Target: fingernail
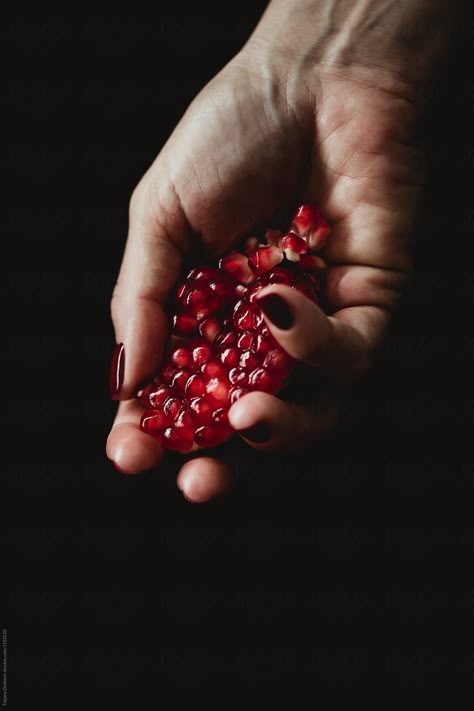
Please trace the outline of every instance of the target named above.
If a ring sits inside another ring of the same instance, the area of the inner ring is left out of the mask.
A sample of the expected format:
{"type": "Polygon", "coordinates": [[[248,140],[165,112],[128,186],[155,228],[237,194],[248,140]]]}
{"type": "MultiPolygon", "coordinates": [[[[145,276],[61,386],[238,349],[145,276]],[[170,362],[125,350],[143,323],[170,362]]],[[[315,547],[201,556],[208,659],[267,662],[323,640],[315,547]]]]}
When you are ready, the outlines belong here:
{"type": "Polygon", "coordinates": [[[239,434],[243,436],[247,439],[252,441],[256,443],[263,443],[267,441],[271,438],[271,430],[269,426],[264,422],[260,422],[253,426],[244,430],[240,430],[239,434]]]}
{"type": "Polygon", "coordinates": [[[269,294],[258,299],[257,301],[263,312],[278,328],[286,330],[292,327],[294,322],[294,318],[286,302],[278,294],[269,294]]]}
{"type": "Polygon", "coordinates": [[[121,343],[117,345],[113,354],[110,371],[110,392],[113,400],[122,386],[124,377],[125,355],[125,351],[124,344],[121,343]]]}

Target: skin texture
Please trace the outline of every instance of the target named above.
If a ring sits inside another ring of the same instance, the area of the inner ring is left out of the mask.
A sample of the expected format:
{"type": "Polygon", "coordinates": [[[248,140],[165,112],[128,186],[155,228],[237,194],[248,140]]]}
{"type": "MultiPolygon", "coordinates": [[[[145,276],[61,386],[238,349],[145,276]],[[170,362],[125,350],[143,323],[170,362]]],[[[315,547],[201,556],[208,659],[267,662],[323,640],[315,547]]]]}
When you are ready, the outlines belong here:
{"type": "MultiPolygon", "coordinates": [[[[412,81],[405,75],[406,57],[399,47],[403,71],[395,71],[392,45],[387,63],[373,62],[370,45],[365,65],[359,54],[343,61],[351,41],[347,30],[343,38],[337,26],[350,11],[348,3],[302,3],[313,22],[332,4],[341,15],[327,36],[304,38],[309,19],[301,11],[296,18],[302,33],[296,50],[278,39],[288,35],[288,3],[273,2],[246,46],[197,96],[131,197],[128,241],[111,305],[117,341],[125,343],[125,378],[116,398],[121,400],[107,444],[107,454],[123,472],[137,472],[157,466],[165,454],[158,443],[138,429],[143,408],[131,399],[138,385],[158,368],[168,333],[163,304],[181,276],[182,257],[203,250],[214,257],[225,252],[257,224],[267,224],[281,210],[309,200],[319,203],[333,230],[323,254],[329,265],[324,288],[330,317],[296,291],[280,285],[266,288],[261,294],[276,293],[285,299],[296,321],[286,332],[266,321],[275,338],[290,354],[318,372],[327,387],[310,395],[307,402],[287,402],[264,393],[250,393],[232,406],[228,419],[238,431],[264,421],[271,427],[270,441],[251,445],[262,451],[295,450],[325,433],[336,421],[341,387],[366,372],[383,337],[410,270],[411,227],[420,183],[420,155],[414,139],[418,108],[418,88],[425,67],[417,68],[412,81]]],[[[178,485],[188,500],[201,503],[228,490],[233,477],[229,466],[207,452],[185,463],[178,475],[178,485]]],[[[365,35],[353,16],[354,38],[360,43],[365,35]]],[[[375,3],[365,3],[369,11],[375,3]]]]}

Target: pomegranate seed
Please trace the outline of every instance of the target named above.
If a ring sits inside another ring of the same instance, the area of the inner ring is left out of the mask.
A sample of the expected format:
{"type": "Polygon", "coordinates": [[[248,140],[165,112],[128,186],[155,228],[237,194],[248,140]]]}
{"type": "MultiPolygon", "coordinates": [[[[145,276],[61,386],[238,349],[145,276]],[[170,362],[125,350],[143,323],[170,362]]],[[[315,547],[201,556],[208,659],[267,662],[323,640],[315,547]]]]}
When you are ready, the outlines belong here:
{"type": "Polygon", "coordinates": [[[249,378],[248,373],[240,368],[232,368],[229,372],[229,379],[232,385],[237,385],[241,387],[247,387],[249,384],[249,378]]]}
{"type": "Polygon", "coordinates": [[[186,280],[187,282],[192,281],[207,284],[214,279],[221,279],[221,274],[217,268],[210,266],[204,266],[200,267],[191,269],[187,276],[186,280]]]}
{"type": "Polygon", "coordinates": [[[212,416],[212,420],[217,424],[229,426],[228,415],[228,408],[219,408],[213,412],[212,416]]]}
{"type": "Polygon", "coordinates": [[[212,349],[209,343],[202,343],[197,345],[193,348],[192,355],[193,362],[197,365],[201,365],[211,358],[212,354],[212,349]]]}
{"type": "Polygon", "coordinates": [[[236,366],[239,361],[240,353],[239,348],[226,348],[221,351],[220,358],[223,363],[230,368],[231,367],[236,366]]]}
{"type": "Polygon", "coordinates": [[[150,395],[156,391],[157,387],[153,381],[148,383],[145,387],[141,388],[136,392],[135,396],[141,403],[147,407],[151,407],[150,400],[150,395]]]}
{"type": "Polygon", "coordinates": [[[182,408],[177,415],[174,420],[174,427],[175,431],[179,436],[188,441],[193,439],[195,427],[192,418],[190,414],[186,409],[182,408]]]}
{"type": "Polygon", "coordinates": [[[178,434],[173,427],[169,427],[164,430],[163,435],[163,442],[165,446],[169,449],[180,452],[187,452],[192,448],[193,444],[193,440],[185,439],[178,434]]]}
{"type": "Polygon", "coordinates": [[[171,389],[166,385],[159,385],[155,390],[150,393],[149,398],[149,403],[152,408],[159,410],[163,405],[165,401],[171,394],[171,389]]]}
{"type": "Polygon", "coordinates": [[[229,394],[231,403],[234,404],[241,397],[250,392],[248,389],[239,387],[232,387],[229,394]]]}
{"type": "Polygon", "coordinates": [[[171,360],[174,365],[178,367],[184,367],[192,365],[192,357],[189,351],[186,347],[181,346],[173,350],[171,354],[171,360]]]}
{"type": "Polygon", "coordinates": [[[218,378],[227,379],[228,369],[220,360],[210,360],[201,366],[201,372],[208,381],[212,378],[218,378]]]}
{"type": "Polygon", "coordinates": [[[262,364],[261,363],[257,355],[250,351],[246,351],[241,354],[239,361],[239,367],[247,371],[253,370],[262,364]]]}
{"type": "Polygon", "coordinates": [[[142,416],[140,425],[144,431],[154,436],[159,436],[166,427],[168,426],[169,422],[164,413],[151,409],[153,410],[147,410],[142,416]]]}
{"type": "Polygon", "coordinates": [[[176,314],[173,318],[173,332],[178,335],[187,336],[191,334],[196,330],[198,326],[198,322],[196,317],[185,314],[176,314]]]}
{"type": "Polygon", "coordinates": [[[249,383],[251,388],[268,392],[276,391],[280,383],[279,379],[263,368],[257,368],[249,375],[249,383]]]}
{"type": "Polygon", "coordinates": [[[300,255],[305,253],[307,250],[307,246],[306,242],[303,238],[292,232],[289,232],[280,239],[279,246],[283,251],[287,259],[291,261],[296,262],[300,260],[300,255]]]}
{"type": "Polygon", "coordinates": [[[324,261],[313,252],[322,247],[330,228],[317,206],[303,205],[298,208],[292,222],[290,233],[267,228],[263,244],[254,236],[245,241],[245,253],[235,251],[222,257],[217,264],[207,264],[193,268],[175,291],[171,346],[157,375],[138,390],[136,397],[148,408],[142,417],[141,428],[169,448],[179,452],[188,452],[196,446],[213,447],[226,439],[232,431],[228,421],[228,408],[238,399],[255,390],[277,393],[295,366],[295,360],[284,351],[270,333],[255,299],[261,289],[272,284],[283,284],[298,290],[317,303],[321,287],[319,277],[325,266],[324,261]]]}
{"type": "Polygon", "coordinates": [[[221,330],[221,325],[217,318],[210,317],[200,322],[199,327],[199,331],[200,335],[208,341],[213,342],[219,334],[221,330]]]}
{"type": "Polygon", "coordinates": [[[302,237],[306,237],[307,244],[311,250],[316,251],[323,248],[330,233],[330,226],[323,216],[320,209],[313,205],[302,205],[297,210],[293,218],[292,225],[292,229],[302,237]]]}
{"type": "Polygon", "coordinates": [[[270,343],[268,338],[265,337],[260,333],[255,336],[252,346],[252,351],[261,356],[267,353],[270,347],[270,343]]]}
{"type": "Polygon", "coordinates": [[[248,260],[246,256],[238,252],[233,252],[219,260],[219,268],[226,272],[230,276],[241,283],[246,284],[254,279],[254,275],[251,268],[250,268],[248,260]]]}
{"type": "Polygon", "coordinates": [[[263,367],[271,372],[279,373],[285,376],[291,372],[294,361],[287,353],[280,349],[272,349],[267,354],[263,362],[263,367]]]}
{"type": "Polygon", "coordinates": [[[189,379],[193,374],[193,371],[189,368],[184,368],[178,370],[173,377],[172,382],[171,380],[171,385],[174,389],[178,389],[179,391],[184,392],[187,383],[189,379]]]}
{"type": "Polygon", "coordinates": [[[165,402],[163,407],[163,411],[166,417],[172,420],[176,417],[181,408],[182,403],[180,399],[176,397],[169,397],[165,402]]]}
{"type": "Polygon", "coordinates": [[[216,378],[212,378],[206,385],[205,391],[206,393],[206,399],[213,405],[217,407],[222,407],[229,404],[229,392],[231,387],[230,382],[216,378]]]}
{"type": "Polygon", "coordinates": [[[239,338],[237,344],[238,348],[242,350],[250,350],[254,339],[254,334],[251,332],[244,332],[239,338]]]}
{"type": "Polygon", "coordinates": [[[319,208],[315,205],[303,204],[297,208],[292,220],[292,227],[294,227],[294,231],[301,236],[304,236],[313,226],[317,226],[323,218],[322,214],[319,208]]]}
{"type": "Polygon", "coordinates": [[[221,426],[217,425],[207,425],[197,429],[194,435],[194,440],[200,447],[213,447],[223,442],[228,436],[231,430],[230,427],[221,426]]]}
{"type": "Polygon", "coordinates": [[[256,310],[252,305],[242,301],[237,303],[234,312],[234,325],[237,330],[243,330],[250,331],[257,327],[256,318],[256,310]]]}
{"type": "Polygon", "coordinates": [[[273,246],[264,246],[257,249],[249,258],[249,266],[255,274],[259,275],[270,270],[283,260],[283,252],[280,248],[273,246]]]}
{"type": "Polygon", "coordinates": [[[176,367],[172,364],[168,363],[160,370],[161,376],[162,378],[165,383],[170,383],[176,371],[176,367]]]}
{"type": "Polygon", "coordinates": [[[187,383],[185,390],[186,396],[190,398],[202,396],[205,391],[205,382],[201,375],[195,374],[190,377],[187,383]]]}
{"type": "Polygon", "coordinates": [[[208,401],[202,397],[192,398],[188,404],[188,410],[190,415],[196,424],[201,425],[208,424],[213,421],[215,413],[219,410],[214,411],[208,401]]]}
{"type": "Polygon", "coordinates": [[[219,336],[216,341],[216,345],[219,347],[232,346],[236,343],[237,339],[236,333],[233,331],[227,331],[219,336]]]}

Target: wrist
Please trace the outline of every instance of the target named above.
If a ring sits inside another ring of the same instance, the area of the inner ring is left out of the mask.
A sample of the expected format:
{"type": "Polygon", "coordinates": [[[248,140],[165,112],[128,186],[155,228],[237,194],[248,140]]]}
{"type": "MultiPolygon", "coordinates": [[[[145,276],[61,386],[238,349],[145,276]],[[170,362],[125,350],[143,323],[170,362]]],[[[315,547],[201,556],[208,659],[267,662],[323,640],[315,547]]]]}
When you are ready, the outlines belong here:
{"type": "Polygon", "coordinates": [[[431,78],[438,60],[449,41],[460,5],[450,0],[431,0],[427,3],[416,0],[401,0],[396,3],[367,0],[355,3],[350,0],[307,0],[301,3],[288,0],[272,0],[243,51],[249,53],[254,67],[259,67],[266,75],[274,68],[287,79],[293,77],[307,77],[311,85],[311,77],[322,75],[338,76],[359,81],[406,96],[415,95],[431,78]]]}

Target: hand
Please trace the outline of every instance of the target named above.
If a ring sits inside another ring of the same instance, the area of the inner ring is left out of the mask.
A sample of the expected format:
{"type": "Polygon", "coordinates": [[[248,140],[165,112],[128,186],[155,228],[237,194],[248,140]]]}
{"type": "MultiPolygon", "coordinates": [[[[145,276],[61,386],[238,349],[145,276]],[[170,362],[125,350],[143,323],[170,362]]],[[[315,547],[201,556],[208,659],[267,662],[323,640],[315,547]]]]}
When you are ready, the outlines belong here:
{"type": "MultiPolygon", "coordinates": [[[[138,385],[158,369],[167,335],[167,321],[163,305],[180,276],[183,257],[200,247],[213,256],[224,252],[256,224],[266,223],[283,207],[290,209],[300,202],[317,201],[332,226],[332,234],[323,254],[329,265],[324,289],[331,317],[294,290],[273,285],[264,291],[281,297],[291,313],[294,326],[283,331],[267,317],[273,336],[290,354],[310,365],[334,390],[324,387],[324,396],[312,395],[313,404],[287,402],[264,393],[251,393],[233,405],[228,415],[233,427],[247,433],[246,442],[261,450],[299,448],[322,434],[336,419],[340,386],[366,372],[387,327],[410,268],[410,232],[418,185],[418,152],[413,143],[414,110],[409,85],[378,71],[322,68],[289,73],[283,57],[263,66],[256,61],[250,44],[198,95],[133,194],[130,209],[130,227],[124,258],[111,303],[117,342],[125,345],[124,381],[116,396],[121,402],[107,445],[108,456],[124,472],[138,472],[158,465],[163,455],[161,445],[138,428],[142,407],[132,398],[138,385]],[[250,438],[267,434],[266,442],[254,442],[250,438]]],[[[226,490],[231,480],[231,469],[216,457],[194,457],[182,466],[177,482],[188,499],[202,502],[226,490]]]]}

